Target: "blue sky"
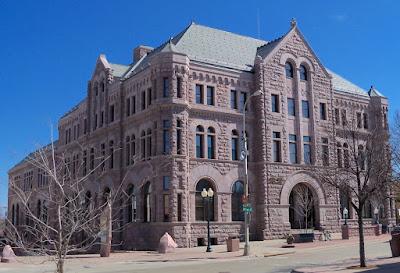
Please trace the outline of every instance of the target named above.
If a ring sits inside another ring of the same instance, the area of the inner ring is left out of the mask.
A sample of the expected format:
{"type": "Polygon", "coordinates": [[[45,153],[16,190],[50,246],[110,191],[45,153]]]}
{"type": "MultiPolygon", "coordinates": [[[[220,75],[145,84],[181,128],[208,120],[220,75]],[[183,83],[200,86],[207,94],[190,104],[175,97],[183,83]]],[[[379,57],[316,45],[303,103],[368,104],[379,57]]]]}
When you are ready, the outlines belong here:
{"type": "Polygon", "coordinates": [[[126,64],[130,62],[133,48],[140,44],[155,46],[184,29],[191,21],[245,35],[257,37],[257,12],[260,20],[260,37],[268,41],[288,32],[290,19],[295,17],[301,30],[324,65],[366,89],[372,84],[389,97],[391,116],[400,107],[398,87],[398,72],[400,41],[398,30],[400,18],[400,2],[395,0],[333,1],[269,1],[264,0],[228,1],[209,0],[195,1],[68,1],[22,1],[0,0],[0,103],[0,123],[2,127],[0,137],[0,205],[7,204],[7,170],[38,145],[49,143],[51,123],[56,127],[58,118],[85,97],[87,82],[91,77],[98,54],[105,53],[110,62],[126,64]]]}

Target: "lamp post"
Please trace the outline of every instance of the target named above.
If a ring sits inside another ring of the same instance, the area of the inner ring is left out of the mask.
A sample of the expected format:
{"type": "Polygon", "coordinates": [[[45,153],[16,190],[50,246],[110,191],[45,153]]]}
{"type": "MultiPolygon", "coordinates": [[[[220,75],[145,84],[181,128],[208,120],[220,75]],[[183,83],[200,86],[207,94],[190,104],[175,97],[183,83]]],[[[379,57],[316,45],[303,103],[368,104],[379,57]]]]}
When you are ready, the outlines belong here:
{"type": "Polygon", "coordinates": [[[347,225],[348,214],[349,212],[347,208],[345,207],[343,210],[343,217],[345,220],[344,226],[345,225],[347,225]]]}
{"type": "MultiPolygon", "coordinates": [[[[247,141],[246,130],[246,109],[247,105],[250,100],[251,97],[258,96],[264,93],[260,90],[257,90],[251,95],[247,98],[243,106],[243,134],[244,150],[242,153],[242,155],[244,162],[245,177],[244,186],[245,191],[244,194],[244,200],[246,203],[249,202],[249,198],[248,175],[248,165],[247,167],[248,155],[247,141]]],[[[249,234],[249,217],[250,211],[245,211],[245,224],[244,222],[245,228],[245,239],[244,254],[242,255],[246,256],[250,255],[249,234]]],[[[244,203],[243,206],[244,208],[244,203]]]]}
{"type": "Polygon", "coordinates": [[[376,224],[379,224],[379,209],[376,207],[375,206],[374,212],[376,224]]]}
{"type": "Polygon", "coordinates": [[[209,187],[208,192],[204,187],[201,193],[202,198],[207,202],[207,233],[208,239],[207,248],[206,252],[210,252],[212,251],[211,247],[210,228],[210,203],[212,200],[214,193],[212,189],[210,188],[209,187]]]}

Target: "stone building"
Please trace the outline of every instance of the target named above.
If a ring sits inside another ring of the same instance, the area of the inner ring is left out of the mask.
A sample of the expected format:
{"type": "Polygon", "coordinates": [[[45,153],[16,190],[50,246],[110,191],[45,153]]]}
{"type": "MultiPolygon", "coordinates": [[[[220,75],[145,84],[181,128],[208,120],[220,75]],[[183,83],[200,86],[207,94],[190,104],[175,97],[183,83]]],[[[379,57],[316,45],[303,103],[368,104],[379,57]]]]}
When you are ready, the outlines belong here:
{"type": "MultiPolygon", "coordinates": [[[[362,130],[367,130],[372,118],[370,114],[371,105],[381,112],[373,121],[380,123],[385,131],[388,100],[374,88],[366,91],[324,67],[293,20],[289,32],[276,40],[266,41],[240,35],[192,23],[179,34],[157,47],[139,46],[133,50],[131,65],[111,64],[103,54],[98,57],[92,77],[88,82],[87,97],[59,120],[57,152],[69,154],[72,164],[80,164],[79,171],[84,174],[91,170],[99,160],[109,157],[100,169],[91,175],[87,194],[96,199],[121,184],[130,197],[128,206],[121,207],[121,222],[127,226],[122,232],[114,234],[114,241],[121,241],[124,249],[153,249],[164,232],[169,232],[180,246],[191,247],[204,244],[206,240],[206,209],[199,192],[204,188],[212,188],[215,193],[211,206],[211,231],[212,243],[223,243],[229,234],[243,234],[243,213],[240,205],[243,192],[244,169],[241,155],[243,130],[242,126],[244,102],[257,90],[262,90],[262,95],[251,98],[246,110],[246,133],[249,140],[249,178],[250,200],[253,208],[250,224],[251,239],[256,240],[281,237],[293,229],[302,228],[303,220],[294,209],[295,197],[291,194],[297,185],[306,183],[315,200],[310,225],[317,229],[339,230],[341,222],[341,195],[335,188],[322,185],[313,173],[315,169],[341,164],[343,143],[336,135],[337,128],[346,121],[356,117],[362,130]]],[[[42,184],[37,170],[22,162],[9,171],[9,179],[19,179],[28,184],[27,191],[42,184]]],[[[394,219],[394,204],[391,198],[382,205],[382,216],[388,223],[394,219]]],[[[10,194],[8,215],[15,223],[21,215],[17,209],[18,203],[10,194]]],[[[371,219],[371,205],[366,216],[371,219]]],[[[350,211],[350,218],[355,218],[354,212],[350,211]]]]}

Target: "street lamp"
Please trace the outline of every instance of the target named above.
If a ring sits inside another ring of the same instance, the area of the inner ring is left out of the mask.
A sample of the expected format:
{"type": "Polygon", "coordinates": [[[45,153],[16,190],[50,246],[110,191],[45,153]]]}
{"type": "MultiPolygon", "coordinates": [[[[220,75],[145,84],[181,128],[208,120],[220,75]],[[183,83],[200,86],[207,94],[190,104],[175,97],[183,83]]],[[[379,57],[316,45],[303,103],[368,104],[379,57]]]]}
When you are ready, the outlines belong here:
{"type": "Polygon", "coordinates": [[[343,210],[343,217],[345,220],[344,226],[345,225],[347,225],[347,221],[349,212],[347,208],[345,207],[343,210]]]}
{"type": "Polygon", "coordinates": [[[209,187],[208,192],[204,187],[201,193],[202,198],[207,202],[207,231],[208,241],[207,248],[206,252],[210,252],[212,251],[211,247],[210,228],[210,202],[211,202],[214,195],[214,193],[212,189],[210,188],[209,187]]]}
{"type": "MultiPolygon", "coordinates": [[[[247,98],[243,106],[243,134],[244,150],[242,154],[243,155],[244,163],[245,174],[244,189],[245,189],[244,198],[245,203],[249,202],[249,198],[248,175],[248,165],[247,167],[248,155],[247,141],[246,130],[246,109],[247,105],[250,100],[251,96],[252,97],[258,96],[264,93],[260,90],[257,90],[251,95],[247,98]]],[[[244,233],[245,231],[245,237],[244,256],[246,256],[250,255],[249,234],[249,217],[250,211],[248,210],[246,211],[245,212],[245,228],[244,233]]],[[[243,204],[243,207],[245,207],[245,204],[243,204]]]]}
{"type": "Polygon", "coordinates": [[[376,207],[375,206],[374,212],[376,224],[379,224],[379,209],[376,207]]]}

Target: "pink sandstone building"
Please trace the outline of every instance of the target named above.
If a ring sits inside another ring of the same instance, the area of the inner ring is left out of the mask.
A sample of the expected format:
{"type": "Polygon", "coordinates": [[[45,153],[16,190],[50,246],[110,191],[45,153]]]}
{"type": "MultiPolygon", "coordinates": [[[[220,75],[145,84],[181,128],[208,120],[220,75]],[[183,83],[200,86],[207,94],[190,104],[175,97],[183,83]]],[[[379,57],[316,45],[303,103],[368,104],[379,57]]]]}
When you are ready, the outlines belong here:
{"type": "MultiPolygon", "coordinates": [[[[243,214],[241,206],[243,191],[244,169],[241,157],[243,130],[242,126],[244,101],[257,90],[262,90],[262,95],[251,98],[246,111],[246,133],[249,139],[249,178],[250,200],[253,209],[250,222],[250,234],[252,241],[282,237],[293,230],[301,228],[304,220],[296,212],[292,191],[300,182],[308,186],[316,200],[310,221],[312,228],[338,231],[342,222],[342,209],[350,206],[335,188],[320,184],[314,173],[315,169],[342,164],[346,144],[336,134],[336,130],[348,120],[356,117],[360,130],[367,130],[372,122],[379,122],[386,131],[388,100],[374,88],[366,91],[324,67],[293,20],[289,32],[276,40],[266,41],[236,34],[192,23],[179,34],[157,47],[139,46],[133,50],[131,65],[111,64],[103,54],[99,56],[87,88],[87,96],[76,106],[58,121],[59,139],[56,143],[57,152],[69,154],[71,163],[83,166],[78,170],[84,174],[91,170],[103,157],[110,156],[102,168],[91,175],[86,195],[98,200],[103,193],[121,184],[130,197],[129,206],[118,208],[122,211],[120,222],[127,228],[113,235],[115,242],[121,242],[124,249],[155,249],[160,237],[167,231],[182,248],[206,244],[207,236],[205,206],[199,192],[204,188],[212,188],[215,193],[211,207],[211,236],[213,244],[223,243],[230,234],[243,234],[243,214]],[[370,113],[371,106],[381,114],[373,118],[370,113]]],[[[9,171],[9,180],[20,180],[28,191],[40,187],[46,182],[37,170],[23,161],[9,171]]],[[[383,223],[391,223],[395,217],[393,198],[381,203],[380,211],[383,223]]],[[[8,215],[14,223],[22,222],[17,200],[10,194],[8,215]]],[[[368,206],[365,218],[372,220],[373,205],[368,206]]],[[[356,219],[354,212],[350,209],[350,218],[356,219]]]]}

